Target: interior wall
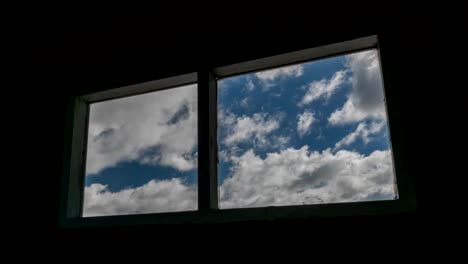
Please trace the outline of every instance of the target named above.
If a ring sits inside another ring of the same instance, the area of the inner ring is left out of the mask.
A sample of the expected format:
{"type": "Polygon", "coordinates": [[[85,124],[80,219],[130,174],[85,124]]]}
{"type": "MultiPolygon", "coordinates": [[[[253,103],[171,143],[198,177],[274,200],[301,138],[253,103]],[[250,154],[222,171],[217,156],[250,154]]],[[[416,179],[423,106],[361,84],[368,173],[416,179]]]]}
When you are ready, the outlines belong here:
{"type": "MultiPolygon", "coordinates": [[[[415,77],[424,75],[429,47],[422,44],[428,43],[429,27],[428,18],[406,15],[389,8],[389,12],[353,15],[343,11],[334,16],[314,16],[318,11],[290,13],[283,15],[259,12],[255,14],[215,15],[213,20],[186,12],[168,21],[168,16],[134,17],[118,17],[77,22],[71,18],[49,19],[35,25],[26,37],[31,43],[29,79],[25,88],[30,100],[25,103],[25,108],[32,109],[31,127],[35,132],[34,140],[40,142],[34,155],[35,161],[32,169],[45,177],[30,179],[35,206],[31,206],[29,215],[41,218],[29,218],[29,229],[62,238],[96,238],[100,237],[115,238],[142,236],[158,233],[162,228],[152,226],[78,230],[61,230],[57,228],[58,197],[64,152],[64,135],[68,128],[66,120],[67,100],[70,96],[196,71],[202,64],[215,67],[338,41],[384,32],[386,37],[387,60],[382,66],[393,70],[392,84],[393,94],[399,101],[400,107],[396,114],[400,116],[398,127],[401,132],[402,155],[415,187],[418,172],[414,168],[418,121],[414,117],[420,114],[414,89],[423,89],[415,77]]],[[[265,221],[255,222],[262,224],[275,224],[279,223],[317,225],[338,228],[372,228],[382,226],[414,225],[417,211],[393,215],[315,219],[265,221]]],[[[424,202],[418,200],[418,206],[424,202]]]]}

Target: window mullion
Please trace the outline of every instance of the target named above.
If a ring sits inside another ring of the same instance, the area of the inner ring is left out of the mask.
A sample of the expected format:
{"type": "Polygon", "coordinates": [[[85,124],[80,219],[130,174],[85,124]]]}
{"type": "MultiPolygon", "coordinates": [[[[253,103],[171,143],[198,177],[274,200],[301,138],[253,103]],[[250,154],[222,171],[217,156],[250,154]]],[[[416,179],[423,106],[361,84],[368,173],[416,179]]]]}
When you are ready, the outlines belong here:
{"type": "Polygon", "coordinates": [[[207,68],[198,71],[198,141],[199,147],[198,160],[199,164],[198,183],[198,207],[200,211],[204,211],[218,208],[218,195],[217,172],[217,95],[216,80],[212,72],[207,68]]]}

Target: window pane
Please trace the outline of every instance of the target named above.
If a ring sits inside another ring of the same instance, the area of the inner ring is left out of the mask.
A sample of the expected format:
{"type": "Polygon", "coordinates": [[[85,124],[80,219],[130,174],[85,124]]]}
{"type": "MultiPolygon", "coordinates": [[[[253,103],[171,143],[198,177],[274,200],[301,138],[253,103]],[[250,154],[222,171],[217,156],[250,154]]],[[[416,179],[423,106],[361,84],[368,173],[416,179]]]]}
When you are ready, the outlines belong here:
{"type": "Polygon", "coordinates": [[[379,59],[377,50],[369,50],[352,54],[227,78],[218,81],[219,171],[220,208],[235,208],[349,202],[397,199],[393,164],[379,59]]]}
{"type": "Polygon", "coordinates": [[[197,90],[195,84],[181,87],[96,103],[90,105],[83,213],[84,217],[95,216],[118,215],[197,210],[197,90]]]}

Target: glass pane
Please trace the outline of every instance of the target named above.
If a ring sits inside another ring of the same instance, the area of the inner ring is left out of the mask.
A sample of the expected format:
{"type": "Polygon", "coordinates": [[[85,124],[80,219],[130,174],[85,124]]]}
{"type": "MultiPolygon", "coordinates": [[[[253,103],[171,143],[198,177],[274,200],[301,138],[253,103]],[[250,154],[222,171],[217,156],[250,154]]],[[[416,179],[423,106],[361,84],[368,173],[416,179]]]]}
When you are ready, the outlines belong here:
{"type": "Polygon", "coordinates": [[[83,213],[83,217],[182,211],[197,210],[197,90],[195,84],[181,87],[96,103],[90,105],[83,213]]]}
{"type": "Polygon", "coordinates": [[[361,52],[227,78],[218,81],[219,122],[219,176],[220,208],[235,208],[365,201],[397,199],[393,164],[379,59],[377,49],[361,52]]]}

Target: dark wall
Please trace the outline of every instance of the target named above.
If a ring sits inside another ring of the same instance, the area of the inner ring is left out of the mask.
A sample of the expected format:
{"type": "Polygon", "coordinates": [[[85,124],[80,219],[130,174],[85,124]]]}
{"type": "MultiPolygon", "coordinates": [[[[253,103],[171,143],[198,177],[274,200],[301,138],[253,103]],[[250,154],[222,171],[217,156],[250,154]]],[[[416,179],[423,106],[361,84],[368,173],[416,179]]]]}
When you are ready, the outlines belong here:
{"type": "MultiPolygon", "coordinates": [[[[81,230],[58,230],[57,217],[59,190],[63,158],[64,136],[66,125],[67,97],[74,95],[196,71],[202,65],[219,66],[377,33],[385,37],[387,57],[383,59],[383,67],[392,71],[391,83],[392,95],[399,103],[394,115],[398,117],[398,125],[401,157],[414,185],[417,177],[415,154],[419,111],[418,89],[422,89],[421,84],[414,76],[423,76],[427,69],[426,54],[430,52],[430,19],[423,16],[413,16],[401,13],[396,7],[386,6],[360,12],[358,8],[344,8],[332,16],[323,15],[324,10],[307,7],[293,12],[288,9],[277,12],[268,12],[258,7],[252,12],[240,9],[229,14],[217,11],[207,11],[197,16],[190,8],[174,16],[165,15],[165,9],[150,17],[129,17],[70,19],[65,17],[40,20],[35,21],[26,35],[30,52],[28,56],[31,62],[26,89],[28,97],[25,107],[33,112],[30,129],[37,131],[34,138],[39,144],[31,153],[34,160],[31,170],[42,176],[30,180],[34,204],[30,210],[30,216],[41,216],[27,218],[28,229],[61,238],[112,238],[141,236],[159,233],[162,228],[154,226],[81,230]]],[[[376,228],[404,226],[409,233],[414,226],[417,214],[416,210],[411,212],[385,216],[349,217],[326,219],[314,219],[266,221],[259,223],[266,224],[284,223],[347,229],[364,228],[370,231],[376,228]]],[[[418,199],[418,209],[425,203],[418,199]]]]}

